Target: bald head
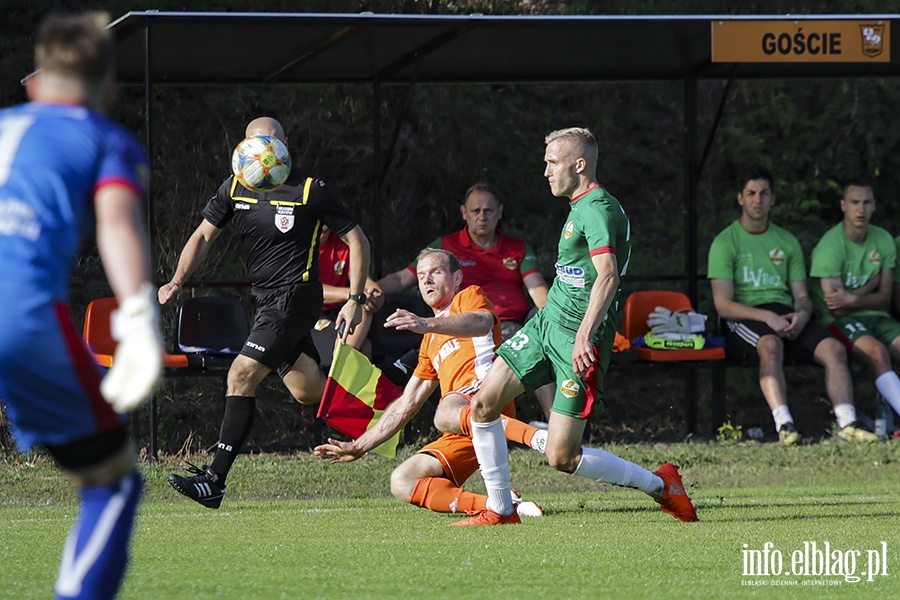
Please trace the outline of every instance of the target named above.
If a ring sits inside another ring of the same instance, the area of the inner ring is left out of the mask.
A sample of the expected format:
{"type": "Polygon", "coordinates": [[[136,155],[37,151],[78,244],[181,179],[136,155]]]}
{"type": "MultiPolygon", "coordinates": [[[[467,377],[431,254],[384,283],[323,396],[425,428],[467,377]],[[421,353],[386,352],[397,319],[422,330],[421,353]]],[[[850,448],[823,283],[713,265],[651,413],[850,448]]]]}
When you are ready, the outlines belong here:
{"type": "Polygon", "coordinates": [[[246,127],[245,137],[251,137],[263,135],[269,136],[273,136],[280,140],[287,145],[287,140],[282,127],[278,121],[270,117],[259,117],[250,122],[246,127]]]}

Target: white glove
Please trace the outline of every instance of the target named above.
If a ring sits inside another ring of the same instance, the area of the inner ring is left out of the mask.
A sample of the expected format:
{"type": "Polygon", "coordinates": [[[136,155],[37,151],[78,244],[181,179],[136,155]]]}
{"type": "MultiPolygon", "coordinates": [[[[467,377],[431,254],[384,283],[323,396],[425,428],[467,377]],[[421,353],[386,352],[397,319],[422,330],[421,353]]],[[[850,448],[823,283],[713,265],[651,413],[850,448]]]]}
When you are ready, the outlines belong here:
{"type": "Polygon", "coordinates": [[[683,311],[675,312],[663,307],[657,306],[654,311],[648,315],[647,323],[651,330],[656,335],[667,333],[682,333],[686,334],[695,333],[703,333],[706,328],[707,316],[691,311],[683,311]]]}
{"type": "Polygon", "coordinates": [[[155,388],[162,373],[162,345],[159,327],[158,305],[155,290],[150,283],[145,283],[138,294],[125,299],[111,317],[111,330],[113,338],[119,342],[115,352],[111,368],[101,383],[101,393],[117,412],[124,413],[132,411],[148,398],[155,388]]]}

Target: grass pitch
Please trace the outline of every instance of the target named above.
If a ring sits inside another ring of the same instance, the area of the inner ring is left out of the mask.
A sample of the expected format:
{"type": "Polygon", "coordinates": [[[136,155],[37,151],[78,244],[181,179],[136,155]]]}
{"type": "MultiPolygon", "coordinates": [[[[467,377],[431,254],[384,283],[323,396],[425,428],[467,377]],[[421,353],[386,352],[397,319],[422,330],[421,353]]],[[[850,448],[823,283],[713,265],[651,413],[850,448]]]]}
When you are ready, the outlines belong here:
{"type": "MultiPolygon", "coordinates": [[[[639,492],[600,485],[552,471],[537,454],[519,449],[510,453],[514,485],[546,509],[545,518],[524,520],[520,527],[447,528],[459,515],[442,515],[405,505],[389,497],[388,476],[398,462],[372,456],[350,465],[330,465],[307,454],[240,457],[230,477],[228,494],[219,511],[208,510],[177,495],[165,482],[166,474],[180,468],[175,462],[142,464],[147,483],[134,537],[131,566],[121,599],[422,598],[534,599],[543,598],[736,598],[892,597],[900,587],[900,443],[860,446],[826,443],[785,449],[772,444],[698,444],[610,446],[611,451],[652,469],[667,459],[679,465],[702,522],[685,525],[662,513],[654,502],[639,492]]],[[[0,598],[49,598],[62,546],[76,510],[74,494],[45,458],[7,455],[0,476],[0,598]]],[[[476,474],[468,487],[478,492],[482,480],[476,474]]]]}

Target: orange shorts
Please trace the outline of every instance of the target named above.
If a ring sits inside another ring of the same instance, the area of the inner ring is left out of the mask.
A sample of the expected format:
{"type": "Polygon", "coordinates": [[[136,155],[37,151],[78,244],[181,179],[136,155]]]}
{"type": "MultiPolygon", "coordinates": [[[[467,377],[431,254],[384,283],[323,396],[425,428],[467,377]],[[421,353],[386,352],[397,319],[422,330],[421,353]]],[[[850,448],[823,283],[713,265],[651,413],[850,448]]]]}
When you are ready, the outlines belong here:
{"type": "MultiPolygon", "coordinates": [[[[451,481],[456,487],[460,487],[479,467],[471,438],[460,434],[452,433],[445,433],[436,440],[428,444],[418,451],[417,454],[426,454],[434,457],[441,463],[445,477],[451,481]]],[[[514,402],[510,402],[503,410],[503,415],[515,418],[515,407],[514,402]]]]}

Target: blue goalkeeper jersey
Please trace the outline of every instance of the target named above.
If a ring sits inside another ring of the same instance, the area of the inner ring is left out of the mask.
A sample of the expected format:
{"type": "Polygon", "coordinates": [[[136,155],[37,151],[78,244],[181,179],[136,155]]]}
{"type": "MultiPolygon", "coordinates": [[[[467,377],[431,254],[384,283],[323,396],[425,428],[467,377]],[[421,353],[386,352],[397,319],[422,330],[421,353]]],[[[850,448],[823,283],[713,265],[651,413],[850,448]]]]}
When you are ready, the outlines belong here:
{"type": "Polygon", "coordinates": [[[94,198],[97,191],[109,184],[124,185],[145,198],[148,169],[145,153],[130,134],[101,115],[80,106],[33,103],[0,110],[0,308],[0,397],[6,405],[12,431],[22,451],[37,445],[63,445],[120,426],[122,420],[99,393],[100,374],[71,319],[66,299],[69,276],[81,243],[95,228],[94,198]]]}
{"type": "Polygon", "coordinates": [[[77,252],[84,237],[92,233],[94,226],[93,196],[98,189],[111,182],[132,187],[141,198],[146,194],[148,168],[145,154],[134,138],[120,127],[96,112],[77,106],[28,103],[0,111],[0,289],[0,303],[15,302],[25,294],[41,296],[44,300],[65,298],[68,278],[77,252]]]}

